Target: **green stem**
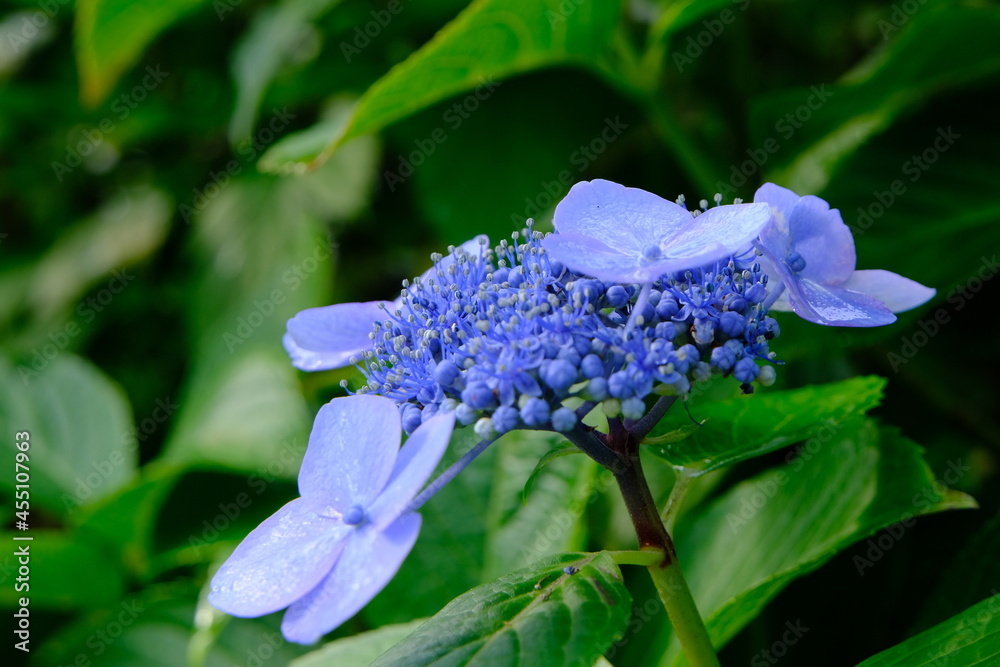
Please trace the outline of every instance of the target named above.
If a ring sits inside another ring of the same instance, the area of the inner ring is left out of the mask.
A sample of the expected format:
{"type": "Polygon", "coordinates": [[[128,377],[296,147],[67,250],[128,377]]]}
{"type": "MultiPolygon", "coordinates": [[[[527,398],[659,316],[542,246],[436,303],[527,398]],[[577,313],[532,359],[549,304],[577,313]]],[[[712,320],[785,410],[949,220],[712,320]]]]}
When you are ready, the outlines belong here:
{"type": "Polygon", "coordinates": [[[646,567],[656,564],[662,561],[662,556],[656,551],[644,551],[625,550],[621,551],[611,551],[607,552],[615,563],[619,565],[636,565],[646,567]]]}
{"type": "Polygon", "coordinates": [[[719,662],[693,597],[681,570],[671,543],[668,551],[664,551],[661,564],[648,566],[652,579],[669,616],[675,632],[682,646],[690,667],[720,667],[719,662]]]}
{"type": "MultiPolygon", "coordinates": [[[[563,435],[612,473],[619,487],[637,535],[640,550],[656,555],[655,562],[637,562],[648,569],[691,667],[719,667],[719,663],[692,595],[682,574],[672,540],[659,516],[656,504],[643,472],[639,455],[639,440],[618,418],[610,418],[608,422],[609,433],[603,434],[590,427],[580,425],[563,435]]],[[[625,562],[626,555],[616,562],[625,562]]]]}

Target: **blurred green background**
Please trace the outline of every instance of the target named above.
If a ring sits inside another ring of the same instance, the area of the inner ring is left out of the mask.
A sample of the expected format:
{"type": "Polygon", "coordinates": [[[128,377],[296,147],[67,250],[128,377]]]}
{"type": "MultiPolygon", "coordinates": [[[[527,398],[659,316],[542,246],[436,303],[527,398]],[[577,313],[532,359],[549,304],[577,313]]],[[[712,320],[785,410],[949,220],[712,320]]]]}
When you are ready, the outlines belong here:
{"type": "MultiPolygon", "coordinates": [[[[781,316],[779,387],[794,387],[870,373],[889,378],[884,403],[874,414],[920,444],[939,479],[976,497],[982,508],[922,518],[859,576],[857,563],[872,547],[864,540],[787,588],[727,646],[722,664],[748,662],[798,619],[811,629],[786,657],[788,664],[851,665],[981,600],[1000,584],[998,363],[996,254],[1000,247],[998,96],[1000,9],[992,2],[899,2],[522,0],[465,2],[189,0],[44,0],[0,3],[0,418],[4,457],[13,462],[15,431],[31,431],[31,653],[13,659],[36,665],[282,665],[307,651],[280,638],[278,616],[228,622],[202,600],[209,572],[252,527],[296,494],[294,480],[315,410],[361,376],[351,369],[306,376],[293,370],[279,342],[288,317],[305,308],[341,301],[383,299],[427,266],[430,253],[484,232],[499,241],[534,216],[547,226],[554,205],[578,179],[607,178],[673,198],[747,197],[765,180],[826,198],[854,229],[860,268],[887,268],[937,288],[936,300],[880,330],[832,330],[781,316]]],[[[576,463],[552,467],[530,513],[519,505],[520,488],[550,439],[521,435],[492,450],[427,507],[420,543],[395,582],[335,637],[430,615],[467,588],[526,564],[525,548],[536,557],[569,549],[633,546],[613,494],[590,495],[597,473],[576,463]],[[552,544],[529,547],[548,516],[579,496],[591,499],[590,510],[552,544]]],[[[783,452],[716,475],[701,493],[710,498],[785,458],[783,452]]],[[[0,548],[0,604],[16,605],[14,549],[0,548]]],[[[0,474],[5,543],[14,529],[14,474],[0,474]]],[[[649,628],[620,650],[621,664],[648,664],[649,628]]]]}

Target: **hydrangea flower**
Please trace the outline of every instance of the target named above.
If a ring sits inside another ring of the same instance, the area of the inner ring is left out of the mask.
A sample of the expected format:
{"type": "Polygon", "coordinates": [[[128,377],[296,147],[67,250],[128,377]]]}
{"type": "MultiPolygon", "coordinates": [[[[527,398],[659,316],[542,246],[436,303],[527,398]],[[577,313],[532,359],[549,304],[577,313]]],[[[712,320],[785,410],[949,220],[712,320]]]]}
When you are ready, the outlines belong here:
{"type": "Polygon", "coordinates": [[[760,233],[759,246],[763,254],[761,266],[770,279],[769,286],[772,290],[768,305],[775,310],[793,311],[801,317],[818,324],[857,327],[880,326],[896,321],[893,313],[906,311],[924,303],[934,296],[935,290],[892,272],[881,270],[856,270],[856,253],[852,234],[836,209],[831,209],[826,201],[814,196],[800,196],[785,188],[768,182],[755,193],[755,202],[767,203],[773,210],[773,221],[760,233]]]}
{"type": "MultiPolygon", "coordinates": [[[[308,309],[300,312],[288,321],[283,343],[296,368],[306,371],[328,370],[349,365],[351,358],[372,347],[370,336],[373,324],[383,318],[385,309],[395,310],[403,303],[401,297],[393,301],[352,302],[308,309]]],[[[481,236],[467,241],[459,247],[467,252],[473,252],[479,245],[481,236]]],[[[445,266],[452,261],[452,254],[440,260],[445,266]]]]}
{"type": "MultiPolygon", "coordinates": [[[[575,412],[561,405],[567,397],[606,402],[605,413],[632,418],[645,410],[644,400],[655,392],[685,394],[693,383],[717,374],[734,376],[747,389],[759,377],[758,362],[774,358],[768,344],[780,331],[762,304],[766,297],[765,278],[753,254],[678,273],[660,276],[648,285],[648,298],[642,302],[640,285],[599,280],[573,271],[553,259],[544,244],[549,238],[532,230],[527,230],[491,249],[484,243],[473,253],[458,248],[447,265],[439,260],[434,269],[406,287],[399,307],[373,326],[373,346],[357,359],[368,383],[359,392],[384,395],[400,403],[404,430],[413,429],[442,410],[454,410],[461,424],[474,424],[478,436],[488,440],[516,428],[571,430],[579,420],[575,412]],[[625,323],[641,310],[637,328],[630,330],[625,323]]],[[[759,381],[770,382],[774,376],[766,373],[759,381]]]]}
{"type": "Polygon", "coordinates": [[[298,478],[301,497],[289,502],[249,534],[217,572],[211,583],[210,604],[234,616],[256,617],[288,607],[282,623],[282,632],[289,641],[310,644],[354,615],[390,581],[413,546],[421,526],[421,517],[407,508],[436,466],[447,447],[454,425],[454,413],[441,412],[416,429],[400,449],[401,428],[399,411],[393,401],[377,396],[353,396],[335,399],[319,410],[298,478]]]}
{"type": "Polygon", "coordinates": [[[757,236],[770,217],[768,206],[753,204],[717,206],[694,215],[685,208],[646,191],[599,179],[575,184],[556,208],[553,222],[558,233],[547,238],[543,245],[555,259],[574,270],[600,279],[628,283],[649,283],[663,275],[709,265],[726,260],[757,236]]]}

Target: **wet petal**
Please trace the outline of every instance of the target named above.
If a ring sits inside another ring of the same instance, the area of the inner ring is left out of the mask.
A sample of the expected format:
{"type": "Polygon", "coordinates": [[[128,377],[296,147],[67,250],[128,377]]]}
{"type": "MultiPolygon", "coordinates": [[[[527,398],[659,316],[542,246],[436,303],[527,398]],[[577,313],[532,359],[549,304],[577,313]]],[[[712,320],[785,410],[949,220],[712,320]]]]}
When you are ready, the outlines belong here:
{"type": "Polygon", "coordinates": [[[865,327],[886,325],[893,322],[897,319],[882,302],[871,296],[837,286],[822,285],[804,278],[787,286],[789,301],[794,312],[803,318],[818,324],[833,326],[865,327]]]}
{"type": "Polygon", "coordinates": [[[830,285],[837,285],[847,280],[853,274],[856,264],[856,254],[854,241],[850,230],[843,221],[838,209],[831,209],[826,201],[814,196],[803,196],[789,214],[789,227],[792,249],[803,257],[806,264],[800,275],[813,281],[830,285]]]}
{"type": "Polygon", "coordinates": [[[936,290],[892,272],[884,270],[857,270],[841,287],[857,292],[863,293],[873,297],[884,303],[888,309],[895,313],[903,312],[924,304],[936,295],[936,290]]]}
{"type": "Polygon", "coordinates": [[[301,311],[288,321],[286,335],[282,339],[295,367],[305,371],[327,370],[348,365],[350,358],[371,347],[370,333],[375,322],[385,318],[385,311],[379,308],[380,303],[390,306],[389,302],[371,302],[345,303],[301,311]]]}
{"type": "Polygon", "coordinates": [[[212,580],[208,600],[214,606],[234,616],[250,617],[268,614],[288,606],[305,595],[326,577],[344,548],[353,529],[336,519],[318,516],[299,498],[287,504],[250,533],[221,567],[212,580]]]}
{"type": "Polygon", "coordinates": [[[416,542],[422,520],[419,515],[411,513],[397,519],[387,530],[379,531],[370,527],[359,531],[350,541],[329,575],[307,595],[290,607],[282,621],[282,631],[287,640],[304,644],[312,644],[353,616],[383,589],[396,573],[416,542]]]}
{"type": "Polygon", "coordinates": [[[398,454],[401,435],[401,419],[395,402],[387,398],[371,395],[356,395],[335,399],[321,408],[316,418],[299,474],[299,489],[303,498],[315,512],[323,514],[345,513],[356,504],[365,508],[382,491],[391,475],[398,454]]]}
{"type": "Polygon", "coordinates": [[[686,265],[673,270],[684,270],[708,265],[736,254],[753,239],[757,237],[771,218],[771,210],[767,204],[749,204],[716,206],[692,219],[677,233],[662,243],[665,259],[680,259],[686,265]]]}
{"type": "Polygon", "coordinates": [[[691,214],[681,206],[663,199],[652,193],[636,188],[629,188],[610,181],[598,179],[590,182],[580,182],[574,185],[566,196],[556,207],[553,222],[558,233],[585,236],[596,240],[617,251],[638,257],[645,248],[675,234],[692,221],[691,214]]]}
{"type": "Polygon", "coordinates": [[[384,490],[372,504],[370,511],[371,520],[378,529],[393,522],[405,509],[412,499],[416,496],[435,469],[447,449],[453,431],[455,420],[455,412],[447,412],[436,415],[419,426],[409,438],[399,452],[392,475],[384,490]]]}

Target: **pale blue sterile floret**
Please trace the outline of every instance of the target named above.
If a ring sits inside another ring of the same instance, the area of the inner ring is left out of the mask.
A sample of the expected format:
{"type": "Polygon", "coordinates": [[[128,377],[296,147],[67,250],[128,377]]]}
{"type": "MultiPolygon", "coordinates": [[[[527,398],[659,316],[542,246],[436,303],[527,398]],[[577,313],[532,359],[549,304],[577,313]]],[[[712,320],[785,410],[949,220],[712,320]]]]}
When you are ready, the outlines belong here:
{"type": "Polygon", "coordinates": [[[399,447],[401,432],[400,411],[391,400],[377,396],[354,396],[335,399],[319,410],[299,475],[300,498],[291,501],[249,534],[217,572],[211,583],[210,604],[234,616],[253,617],[288,608],[282,623],[282,632],[289,641],[310,644],[354,615],[390,581],[415,543],[421,524],[420,516],[407,508],[445,453],[454,425],[454,413],[442,412],[416,428],[403,447],[399,447]]]}
{"type": "Polygon", "coordinates": [[[751,204],[719,206],[706,210],[695,217],[681,205],[665,200],[650,192],[599,179],[575,184],[556,208],[553,222],[558,233],[547,238],[543,245],[555,259],[579,273],[621,283],[649,283],[665,274],[706,266],[729,258],[756,237],[771,217],[767,206],[751,204]]]}
{"type": "Polygon", "coordinates": [[[861,327],[886,325],[896,320],[894,314],[914,308],[932,299],[936,291],[902,276],[885,270],[856,270],[856,253],[852,234],[836,209],[831,209],[826,201],[814,196],[800,196],[788,189],[769,183],[761,187],[755,195],[755,202],[769,204],[773,213],[772,222],[762,231],[757,245],[763,253],[761,264],[770,281],[771,293],[769,306],[774,310],[789,310],[812,322],[827,325],[861,327]]]}

